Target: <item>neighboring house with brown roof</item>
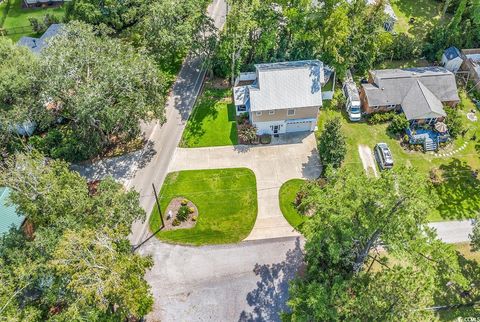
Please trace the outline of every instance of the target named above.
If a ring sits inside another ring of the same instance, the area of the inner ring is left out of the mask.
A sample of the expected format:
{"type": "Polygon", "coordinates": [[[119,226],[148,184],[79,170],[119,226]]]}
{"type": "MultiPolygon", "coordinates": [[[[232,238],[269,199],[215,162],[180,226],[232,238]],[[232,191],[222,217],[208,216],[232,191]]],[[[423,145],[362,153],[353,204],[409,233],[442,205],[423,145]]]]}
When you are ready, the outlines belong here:
{"type": "Polygon", "coordinates": [[[248,113],[250,122],[257,128],[258,134],[278,134],[307,131],[313,131],[316,126],[319,109],[322,105],[322,87],[325,83],[325,74],[323,63],[317,60],[310,60],[306,61],[298,61],[261,64],[255,65],[256,72],[246,75],[253,84],[233,87],[233,93],[237,114],[248,113]]]}
{"type": "Polygon", "coordinates": [[[393,110],[402,110],[409,121],[414,121],[418,123],[433,123],[444,118],[446,114],[443,108],[444,104],[454,106],[460,101],[458,93],[454,74],[442,67],[422,67],[420,68],[396,69],[374,70],[370,71],[368,83],[362,84],[360,93],[362,105],[362,112],[368,114],[393,110]]]}

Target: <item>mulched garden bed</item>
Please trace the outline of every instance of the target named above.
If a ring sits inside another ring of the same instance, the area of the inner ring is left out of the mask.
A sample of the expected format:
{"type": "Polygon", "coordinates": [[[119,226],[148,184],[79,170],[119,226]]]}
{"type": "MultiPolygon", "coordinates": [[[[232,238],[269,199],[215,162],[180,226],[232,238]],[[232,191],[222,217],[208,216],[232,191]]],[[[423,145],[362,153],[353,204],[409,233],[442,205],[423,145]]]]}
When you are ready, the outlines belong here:
{"type": "Polygon", "coordinates": [[[165,211],[165,224],[164,231],[180,229],[185,229],[192,228],[196,225],[198,218],[198,209],[194,203],[189,200],[182,197],[178,197],[171,200],[165,211]],[[178,215],[179,211],[182,207],[186,207],[190,210],[184,221],[180,220],[178,215]],[[176,218],[178,225],[173,225],[176,218]]]}

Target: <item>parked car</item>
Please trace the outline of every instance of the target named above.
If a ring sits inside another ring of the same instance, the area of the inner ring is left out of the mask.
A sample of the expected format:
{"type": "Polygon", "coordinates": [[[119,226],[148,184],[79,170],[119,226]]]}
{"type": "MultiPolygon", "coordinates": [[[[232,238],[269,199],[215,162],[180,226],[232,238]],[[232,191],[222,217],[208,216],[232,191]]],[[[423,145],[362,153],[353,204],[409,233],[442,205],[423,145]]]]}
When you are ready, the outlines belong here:
{"type": "Polygon", "coordinates": [[[348,114],[350,121],[355,122],[360,121],[361,119],[360,99],[359,92],[349,70],[347,74],[343,84],[343,92],[345,96],[346,100],[346,110],[348,114]]]}
{"type": "Polygon", "coordinates": [[[374,149],[375,157],[378,163],[381,170],[387,169],[391,169],[393,167],[394,163],[392,155],[390,150],[387,144],[385,143],[378,143],[375,147],[374,149]]]}

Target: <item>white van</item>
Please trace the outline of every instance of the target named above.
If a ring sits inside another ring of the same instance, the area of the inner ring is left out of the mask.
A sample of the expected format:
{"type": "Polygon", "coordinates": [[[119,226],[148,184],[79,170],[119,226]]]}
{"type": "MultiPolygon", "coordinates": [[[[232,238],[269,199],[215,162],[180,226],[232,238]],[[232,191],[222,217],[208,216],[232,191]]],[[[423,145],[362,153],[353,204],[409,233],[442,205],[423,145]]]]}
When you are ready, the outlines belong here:
{"type": "Polygon", "coordinates": [[[343,91],[346,98],[346,110],[348,114],[350,121],[356,122],[361,120],[361,106],[359,93],[355,83],[354,82],[352,77],[350,71],[347,71],[347,75],[343,85],[343,91]]]}

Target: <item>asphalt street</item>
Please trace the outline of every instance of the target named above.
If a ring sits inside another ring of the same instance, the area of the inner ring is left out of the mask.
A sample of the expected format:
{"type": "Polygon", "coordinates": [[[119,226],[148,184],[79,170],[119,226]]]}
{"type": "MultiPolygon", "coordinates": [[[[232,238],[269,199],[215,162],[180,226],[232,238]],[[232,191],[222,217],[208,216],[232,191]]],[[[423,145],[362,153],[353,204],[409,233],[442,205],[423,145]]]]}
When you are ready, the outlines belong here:
{"type": "MultiPolygon", "coordinates": [[[[155,199],[152,189],[152,182],[159,190],[165,178],[175,150],[179,143],[188,118],[192,110],[203,83],[205,72],[202,68],[202,60],[198,57],[187,57],[174,84],[166,106],[167,122],[161,126],[154,124],[149,125],[153,130],[147,128],[146,132],[151,132],[149,140],[153,144],[145,149],[146,156],[141,158],[141,162],[137,162],[137,168],[132,179],[127,183],[127,187],[131,187],[140,193],[140,204],[145,210],[148,217],[155,203],[155,199]]],[[[225,0],[215,0],[208,8],[208,12],[218,29],[222,28],[225,21],[227,6],[225,0]]],[[[144,222],[137,222],[133,224],[131,240],[134,245],[140,244],[148,234],[148,219],[144,222]]]]}
{"type": "Polygon", "coordinates": [[[303,258],[302,250],[304,242],[302,237],[285,238],[243,242],[239,244],[197,247],[190,247],[165,244],[153,238],[138,251],[142,254],[152,256],[155,264],[152,270],[148,272],[146,277],[151,286],[155,301],[153,310],[146,318],[150,321],[280,321],[280,314],[288,309],[286,303],[288,296],[288,285],[302,266],[303,258]]]}

